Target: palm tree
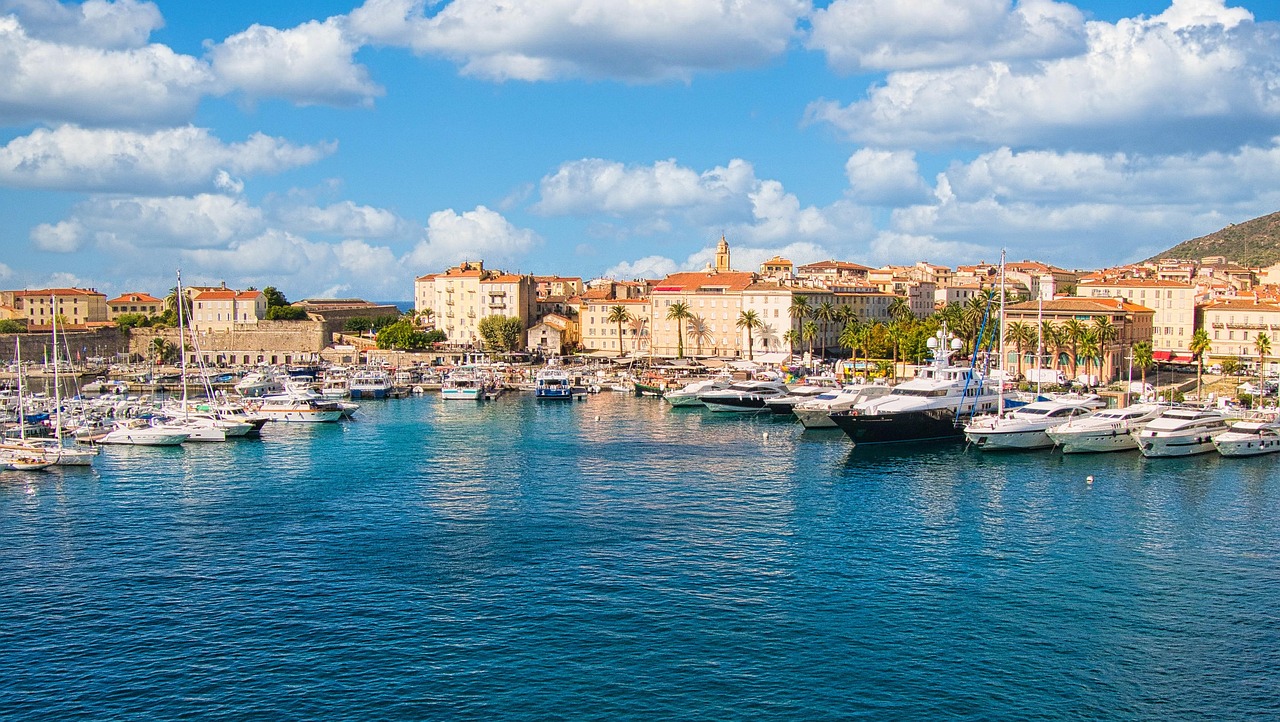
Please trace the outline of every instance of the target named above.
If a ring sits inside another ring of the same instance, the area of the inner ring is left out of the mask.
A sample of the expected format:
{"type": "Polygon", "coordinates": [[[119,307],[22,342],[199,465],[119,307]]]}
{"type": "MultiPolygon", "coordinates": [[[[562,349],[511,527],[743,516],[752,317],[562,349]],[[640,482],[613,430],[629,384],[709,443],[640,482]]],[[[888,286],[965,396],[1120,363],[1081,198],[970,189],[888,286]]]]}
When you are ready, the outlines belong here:
{"type": "Polygon", "coordinates": [[[860,324],[856,320],[846,323],[838,337],[837,342],[841,347],[849,350],[851,357],[851,367],[856,368],[856,364],[857,356],[856,351],[859,339],[860,324]]]}
{"type": "Polygon", "coordinates": [[[1016,372],[1018,376],[1022,375],[1023,350],[1026,346],[1034,341],[1036,337],[1036,333],[1032,325],[1021,321],[1016,321],[1009,324],[1005,331],[1004,337],[1005,343],[1013,343],[1017,357],[1017,365],[1016,372]]]}
{"type": "Polygon", "coordinates": [[[1110,378],[1110,374],[1104,374],[1103,364],[1111,355],[1107,353],[1108,345],[1118,337],[1120,329],[1106,316],[1094,316],[1093,321],[1093,331],[1098,342],[1100,358],[1099,365],[1099,374],[1110,378]]]}
{"type": "Polygon", "coordinates": [[[1052,348],[1053,368],[1057,369],[1058,365],[1060,349],[1063,343],[1063,336],[1061,328],[1050,321],[1046,320],[1042,321],[1040,330],[1041,336],[1041,344],[1045,350],[1052,348]]]}
{"type": "Polygon", "coordinates": [[[1083,323],[1077,319],[1071,318],[1062,324],[1061,330],[1064,342],[1071,348],[1071,359],[1072,379],[1077,376],[1078,350],[1087,329],[1083,323]]]}
{"type": "Polygon", "coordinates": [[[887,337],[891,347],[892,355],[893,382],[897,379],[896,374],[899,356],[900,347],[903,341],[912,330],[914,319],[911,320],[899,318],[889,324],[887,330],[887,337]]]}
{"type": "Polygon", "coordinates": [[[690,340],[694,341],[696,345],[696,355],[701,356],[703,352],[703,344],[711,338],[710,328],[706,320],[699,315],[691,314],[688,320],[688,326],[686,332],[690,340]]]}
{"type": "Polygon", "coordinates": [[[178,312],[178,301],[181,296],[182,303],[182,315],[186,318],[190,320],[193,306],[191,296],[184,292],[181,294],[176,286],[171,288],[169,293],[164,300],[164,307],[166,311],[172,311],[176,319],[178,312]]]}
{"type": "Polygon", "coordinates": [[[632,318],[627,308],[622,305],[615,305],[610,308],[605,321],[617,324],[619,345],[618,354],[619,358],[624,355],[623,324],[631,321],[632,318]]]}
{"type": "Polygon", "coordinates": [[[794,353],[795,347],[801,340],[801,334],[796,329],[791,329],[783,334],[783,339],[788,343],[789,353],[794,353]]]}
{"type": "Polygon", "coordinates": [[[830,301],[823,301],[813,312],[813,316],[821,325],[821,355],[825,358],[825,345],[827,336],[826,332],[829,324],[838,318],[838,311],[836,306],[830,301]]]}
{"type": "MultiPolygon", "coordinates": [[[[1147,369],[1154,365],[1153,347],[1150,341],[1142,341],[1134,345],[1131,350],[1131,355],[1132,363],[1140,368],[1141,376],[1141,381],[1144,394],[1146,385],[1145,380],[1147,369]]],[[[1197,396],[1199,396],[1199,387],[1197,391],[1197,396]]],[[[1195,338],[1193,334],[1193,343],[1195,338]]]]}
{"type": "Polygon", "coordinates": [[[1206,329],[1200,328],[1194,331],[1189,344],[1189,349],[1197,359],[1197,398],[1202,398],[1202,386],[1203,364],[1204,355],[1210,351],[1211,347],[1211,341],[1206,329]]]}
{"type": "Polygon", "coordinates": [[[746,329],[747,335],[749,360],[753,360],[753,331],[763,329],[764,325],[756,311],[748,309],[741,312],[739,317],[736,322],[737,329],[746,329]]]}
{"type": "Polygon", "coordinates": [[[1086,328],[1083,333],[1078,344],[1080,356],[1084,358],[1085,362],[1086,376],[1091,377],[1091,366],[1093,361],[1099,358],[1101,347],[1096,333],[1091,329],[1086,328]]]}
{"type": "Polygon", "coordinates": [[[813,348],[813,341],[818,335],[818,325],[813,321],[805,321],[802,326],[800,331],[802,339],[809,344],[809,352],[812,356],[813,348]]]}
{"type": "Polygon", "coordinates": [[[809,300],[807,296],[800,294],[793,294],[788,313],[790,317],[793,321],[804,321],[810,316],[813,310],[809,304],[809,300]]]}
{"type": "Polygon", "coordinates": [[[684,350],[683,342],[684,336],[684,321],[692,316],[689,304],[685,301],[681,300],[673,303],[668,307],[666,317],[667,319],[676,320],[678,324],[677,343],[678,343],[677,358],[682,358],[684,350]]]}
{"type": "Polygon", "coordinates": [[[1259,332],[1256,337],[1254,345],[1259,357],[1258,371],[1259,375],[1259,392],[1255,407],[1261,406],[1261,399],[1265,392],[1264,385],[1264,365],[1266,356],[1270,355],[1272,343],[1269,335],[1264,332],[1259,332]]]}
{"type": "Polygon", "coordinates": [[[629,327],[635,339],[633,346],[633,351],[638,354],[643,340],[647,346],[646,336],[648,319],[641,317],[633,317],[629,323],[629,327]]]}
{"type": "Polygon", "coordinates": [[[888,306],[887,311],[891,319],[902,321],[915,316],[907,300],[907,299],[901,296],[895,296],[888,306]]]}

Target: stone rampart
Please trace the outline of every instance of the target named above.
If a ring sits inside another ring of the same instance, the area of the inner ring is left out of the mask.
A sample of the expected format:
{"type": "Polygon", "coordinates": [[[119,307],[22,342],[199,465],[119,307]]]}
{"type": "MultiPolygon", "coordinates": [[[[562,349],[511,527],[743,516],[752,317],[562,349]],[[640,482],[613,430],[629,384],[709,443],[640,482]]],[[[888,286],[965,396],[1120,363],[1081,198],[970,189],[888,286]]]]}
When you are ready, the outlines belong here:
{"type": "MultiPolygon", "coordinates": [[[[58,345],[61,350],[61,358],[65,360],[69,352],[71,360],[79,364],[89,358],[102,357],[109,363],[116,361],[118,354],[128,354],[130,347],[130,338],[117,328],[105,328],[91,331],[80,331],[58,332],[58,345]]],[[[10,364],[15,357],[15,341],[20,338],[23,361],[40,362],[47,358],[51,359],[52,334],[48,333],[25,333],[21,334],[0,334],[0,364],[10,364]]]]}

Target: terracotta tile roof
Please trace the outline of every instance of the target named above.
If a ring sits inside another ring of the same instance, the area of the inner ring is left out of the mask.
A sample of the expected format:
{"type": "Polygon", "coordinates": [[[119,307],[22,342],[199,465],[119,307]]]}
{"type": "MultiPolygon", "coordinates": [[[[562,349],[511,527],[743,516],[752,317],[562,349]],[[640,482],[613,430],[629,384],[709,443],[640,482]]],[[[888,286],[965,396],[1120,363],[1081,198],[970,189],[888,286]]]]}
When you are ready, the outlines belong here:
{"type": "MultiPolygon", "coordinates": [[[[1117,311],[1154,313],[1153,309],[1116,298],[1098,298],[1065,297],[1043,301],[1043,311],[1058,312],[1103,313],[1117,311]]],[[[1040,303],[1036,301],[1027,301],[1005,307],[1007,311],[1026,311],[1035,312],[1041,308],[1040,303]]]]}
{"type": "Polygon", "coordinates": [[[1078,284],[1084,286],[1108,286],[1142,288],[1150,288],[1154,287],[1187,289],[1191,288],[1191,284],[1183,283],[1173,280],[1138,278],[1120,278],[1108,280],[1098,280],[1082,278],[1078,284]]]}
{"type": "Polygon", "coordinates": [[[50,289],[26,290],[14,292],[15,297],[35,297],[62,296],[104,296],[106,295],[90,289],[68,288],[52,288],[50,289]]]}
{"type": "Polygon", "coordinates": [[[161,299],[156,298],[145,293],[128,293],[108,301],[109,304],[130,303],[160,303],[161,299]]]}
{"type": "Polygon", "coordinates": [[[827,260],[812,263],[801,266],[796,270],[803,271],[819,271],[828,270],[837,271],[841,270],[852,271],[866,271],[875,270],[869,267],[850,262],[844,262],[833,260],[827,260]]]}
{"type": "Polygon", "coordinates": [[[511,274],[501,274],[482,279],[481,283],[515,283],[521,281],[524,277],[519,275],[511,274]]]}
{"type": "Polygon", "coordinates": [[[1259,303],[1251,299],[1225,299],[1220,301],[1209,304],[1204,307],[1204,311],[1217,310],[1231,310],[1267,312],[1280,312],[1280,305],[1272,303],[1264,302],[1259,303]]]}
{"type": "Polygon", "coordinates": [[[732,292],[740,292],[756,281],[755,273],[730,271],[724,272],[712,272],[700,271],[671,274],[657,284],[654,292],[674,292],[695,293],[704,292],[704,289],[719,289],[732,292]]]}

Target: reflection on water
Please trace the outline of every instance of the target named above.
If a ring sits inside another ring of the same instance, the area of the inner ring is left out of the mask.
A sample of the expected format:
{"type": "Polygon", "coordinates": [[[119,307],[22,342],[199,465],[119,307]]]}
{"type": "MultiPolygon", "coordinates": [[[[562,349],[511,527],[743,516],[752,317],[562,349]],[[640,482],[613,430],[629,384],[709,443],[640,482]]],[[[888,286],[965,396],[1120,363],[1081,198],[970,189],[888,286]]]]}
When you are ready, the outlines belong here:
{"type": "Polygon", "coordinates": [[[1272,458],[1145,460],[1138,455],[984,454],[953,443],[852,450],[842,433],[814,433],[779,418],[672,409],[657,400],[605,394],[566,404],[513,396],[486,403],[446,402],[434,397],[363,403],[356,423],[268,426],[262,439],[175,449],[107,448],[94,469],[0,475],[0,662],[14,717],[245,716],[366,719],[595,717],[611,719],[778,716],[803,719],[979,717],[1275,717],[1280,711],[1266,684],[1280,660],[1274,610],[1280,607],[1280,487],[1272,458]]]}

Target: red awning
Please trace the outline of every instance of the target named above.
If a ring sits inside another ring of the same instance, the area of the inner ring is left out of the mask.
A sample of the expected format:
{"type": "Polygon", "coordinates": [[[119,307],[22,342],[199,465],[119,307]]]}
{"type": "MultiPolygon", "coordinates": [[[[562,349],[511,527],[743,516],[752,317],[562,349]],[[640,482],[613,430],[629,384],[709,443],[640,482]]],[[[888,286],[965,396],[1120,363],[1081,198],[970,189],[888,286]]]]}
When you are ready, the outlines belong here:
{"type": "Polygon", "coordinates": [[[1195,358],[1193,354],[1174,354],[1171,359],[1173,363],[1189,364],[1194,362],[1195,358]]]}
{"type": "Polygon", "coordinates": [[[1170,351],[1155,351],[1151,354],[1154,361],[1165,362],[1170,361],[1172,354],[1170,351]]]}

